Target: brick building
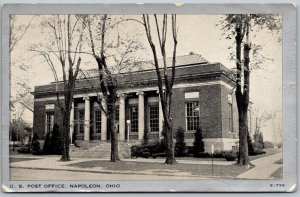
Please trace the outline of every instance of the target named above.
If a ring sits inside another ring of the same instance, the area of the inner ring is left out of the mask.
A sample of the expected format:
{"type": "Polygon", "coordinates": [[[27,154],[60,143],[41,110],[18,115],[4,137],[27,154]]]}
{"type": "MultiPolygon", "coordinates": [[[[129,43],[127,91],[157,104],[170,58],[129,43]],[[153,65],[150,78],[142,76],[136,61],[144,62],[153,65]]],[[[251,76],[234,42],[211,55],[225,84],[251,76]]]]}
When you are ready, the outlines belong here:
{"type": "MultiPolygon", "coordinates": [[[[191,54],[177,57],[176,74],[173,90],[173,97],[171,113],[173,120],[174,130],[182,126],[185,130],[185,141],[188,146],[192,146],[194,139],[194,132],[199,125],[203,130],[203,134],[205,146],[205,151],[210,151],[212,142],[216,150],[229,150],[237,144],[238,132],[238,116],[236,103],[230,71],[220,63],[210,63],[201,56],[196,54],[191,54]]],[[[142,140],[145,130],[150,140],[158,140],[161,136],[163,120],[158,91],[156,73],[153,66],[146,64],[137,70],[131,72],[118,75],[118,93],[119,97],[116,117],[118,125],[118,136],[120,143],[129,140],[134,143],[142,140]]],[[[97,88],[99,84],[96,71],[88,70],[77,79],[71,114],[71,131],[72,141],[78,143],[106,142],[111,138],[107,129],[107,119],[95,101],[97,97],[97,90],[92,85],[97,88]]],[[[55,122],[62,128],[62,116],[57,105],[57,99],[55,93],[55,82],[47,85],[36,86],[34,92],[34,117],[33,126],[34,132],[37,132],[41,140],[45,138],[46,133],[50,131],[55,122]]],[[[64,99],[61,95],[60,99],[64,99]]]]}

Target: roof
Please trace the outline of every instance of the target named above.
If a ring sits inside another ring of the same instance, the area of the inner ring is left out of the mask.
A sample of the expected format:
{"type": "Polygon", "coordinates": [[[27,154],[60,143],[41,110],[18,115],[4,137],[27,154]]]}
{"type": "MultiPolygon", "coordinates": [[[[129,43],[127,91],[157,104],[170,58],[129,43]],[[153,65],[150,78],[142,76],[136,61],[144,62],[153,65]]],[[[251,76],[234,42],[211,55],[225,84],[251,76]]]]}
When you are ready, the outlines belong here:
{"type": "MultiPolygon", "coordinates": [[[[181,66],[199,64],[204,64],[208,63],[208,61],[200,55],[192,53],[188,55],[178,56],[176,58],[176,67],[181,66]]],[[[149,70],[153,70],[155,69],[154,62],[152,61],[144,61],[146,62],[141,62],[139,66],[135,68],[132,69],[131,72],[142,71],[149,70]]],[[[79,79],[89,78],[98,77],[99,75],[99,71],[96,69],[91,69],[87,70],[83,70],[79,73],[78,78],[79,79]]],[[[172,66],[172,57],[166,59],[167,68],[172,66]]],[[[163,60],[164,59],[159,59],[158,62],[159,67],[162,68],[164,67],[163,60]]]]}
{"type": "MultiPolygon", "coordinates": [[[[208,63],[208,61],[201,56],[202,55],[192,53],[192,54],[187,55],[179,56],[176,57],[176,64],[175,66],[191,65],[195,64],[199,64],[208,63]]],[[[148,70],[155,69],[154,62],[152,61],[146,61],[142,67],[142,70],[148,70]]],[[[167,67],[171,67],[172,65],[172,57],[168,58],[166,58],[166,61],[167,67]]],[[[162,68],[164,67],[163,60],[164,59],[159,59],[158,62],[159,67],[162,68]]]]}

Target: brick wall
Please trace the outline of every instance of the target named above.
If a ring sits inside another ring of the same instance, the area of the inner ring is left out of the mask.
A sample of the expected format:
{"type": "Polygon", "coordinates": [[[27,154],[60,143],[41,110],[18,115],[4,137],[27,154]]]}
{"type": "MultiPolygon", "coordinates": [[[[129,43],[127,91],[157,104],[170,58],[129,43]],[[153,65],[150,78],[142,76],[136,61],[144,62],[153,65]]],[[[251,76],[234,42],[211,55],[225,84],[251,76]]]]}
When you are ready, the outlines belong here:
{"type": "Polygon", "coordinates": [[[62,115],[58,107],[57,103],[58,102],[54,100],[51,100],[47,101],[35,101],[34,104],[34,109],[33,128],[33,132],[38,134],[40,140],[41,139],[45,139],[45,134],[46,136],[45,130],[46,112],[47,111],[45,107],[48,104],[54,104],[55,106],[54,110],[50,110],[50,111],[54,111],[54,123],[58,124],[59,128],[62,128],[62,115]]]}
{"type": "MultiPolygon", "coordinates": [[[[203,137],[208,138],[218,138],[222,137],[221,130],[221,105],[220,101],[221,91],[220,93],[221,85],[206,85],[208,86],[195,87],[179,88],[174,89],[173,94],[173,100],[172,111],[174,123],[173,122],[175,131],[180,126],[186,129],[185,108],[186,107],[185,103],[186,101],[185,96],[185,92],[200,92],[200,99],[199,97],[200,104],[200,125],[203,130],[203,137]]],[[[186,132],[185,137],[186,139],[190,138],[194,139],[194,132],[186,132]]]]}

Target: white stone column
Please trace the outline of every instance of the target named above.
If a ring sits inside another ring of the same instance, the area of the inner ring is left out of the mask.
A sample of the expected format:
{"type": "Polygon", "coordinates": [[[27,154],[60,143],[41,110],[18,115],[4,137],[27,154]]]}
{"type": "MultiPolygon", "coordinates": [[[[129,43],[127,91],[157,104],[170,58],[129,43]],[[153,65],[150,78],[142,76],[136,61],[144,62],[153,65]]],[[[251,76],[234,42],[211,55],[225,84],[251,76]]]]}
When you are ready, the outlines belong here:
{"type": "Polygon", "coordinates": [[[119,100],[119,136],[121,141],[125,141],[125,125],[126,127],[125,123],[126,119],[125,121],[125,98],[124,94],[122,95],[120,95],[119,100]]]}
{"type": "Polygon", "coordinates": [[[160,139],[162,135],[163,125],[163,112],[162,108],[160,94],[159,96],[159,139],[160,139]]]}
{"type": "Polygon", "coordinates": [[[85,105],[84,121],[84,140],[86,140],[86,141],[90,140],[90,102],[89,97],[84,97],[85,105]]]}
{"type": "Polygon", "coordinates": [[[74,131],[74,100],[72,103],[72,106],[70,114],[70,144],[72,144],[73,135],[74,131]]]}
{"type": "MultiPolygon", "coordinates": [[[[107,139],[107,117],[105,113],[101,110],[101,141],[106,141],[107,139]]],[[[102,98],[102,105],[105,110],[106,111],[107,111],[107,107],[106,102],[104,98],[102,98]]]]}
{"type": "Polygon", "coordinates": [[[138,138],[139,140],[143,139],[144,131],[144,122],[145,124],[144,120],[145,122],[144,113],[145,113],[144,110],[144,93],[142,92],[137,93],[138,95],[138,138]]]}

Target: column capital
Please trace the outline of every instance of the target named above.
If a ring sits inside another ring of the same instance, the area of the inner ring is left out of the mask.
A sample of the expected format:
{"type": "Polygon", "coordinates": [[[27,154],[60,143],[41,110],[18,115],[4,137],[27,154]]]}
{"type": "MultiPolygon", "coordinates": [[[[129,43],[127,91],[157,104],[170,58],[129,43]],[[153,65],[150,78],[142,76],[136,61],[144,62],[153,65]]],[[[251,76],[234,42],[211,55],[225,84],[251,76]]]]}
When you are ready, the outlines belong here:
{"type": "Polygon", "coordinates": [[[85,96],[84,95],[83,100],[89,100],[89,96],[85,96]]]}
{"type": "MultiPolygon", "coordinates": [[[[159,90],[157,90],[156,93],[159,94],[159,90]]],[[[163,89],[163,94],[165,91],[165,89],[163,89]]]]}
{"type": "Polygon", "coordinates": [[[119,98],[125,98],[126,97],[125,93],[118,93],[117,96],[119,98]]]}
{"type": "Polygon", "coordinates": [[[135,94],[137,95],[144,95],[144,92],[142,91],[140,91],[135,94]]]}

